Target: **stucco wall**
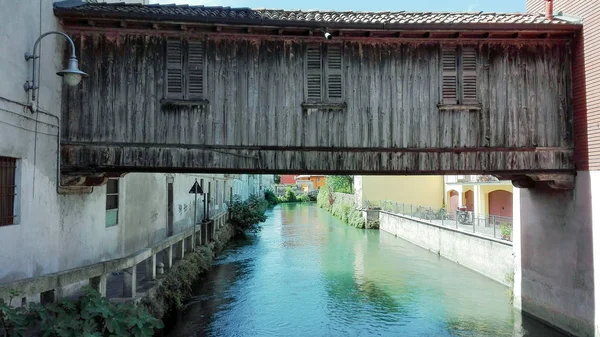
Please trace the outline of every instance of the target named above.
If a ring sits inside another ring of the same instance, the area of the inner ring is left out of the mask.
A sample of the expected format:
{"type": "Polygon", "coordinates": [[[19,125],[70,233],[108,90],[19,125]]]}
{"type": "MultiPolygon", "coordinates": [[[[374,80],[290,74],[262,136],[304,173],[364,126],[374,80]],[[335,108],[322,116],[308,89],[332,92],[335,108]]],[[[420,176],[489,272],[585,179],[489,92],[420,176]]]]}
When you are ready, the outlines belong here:
{"type": "Polygon", "coordinates": [[[386,200],[399,202],[436,208],[441,208],[443,203],[444,195],[444,187],[443,176],[362,176],[362,200],[386,200]]]}
{"type": "Polygon", "coordinates": [[[594,245],[595,237],[592,222],[592,205],[598,203],[592,191],[600,189],[600,175],[594,172],[581,172],[577,173],[574,191],[560,191],[529,189],[515,189],[519,194],[513,201],[520,210],[519,222],[515,228],[520,230],[515,232],[515,243],[520,242],[520,251],[515,251],[518,264],[515,273],[515,285],[519,287],[514,293],[520,295],[520,299],[515,304],[524,311],[577,336],[594,336],[594,326],[595,316],[598,309],[595,305],[595,272],[594,245]]]}
{"type": "MultiPolygon", "coordinates": [[[[24,82],[31,77],[31,62],[24,62],[24,52],[31,52],[35,40],[44,32],[60,29],[52,11],[52,1],[33,0],[3,1],[0,13],[0,75],[0,156],[19,158],[16,197],[18,225],[0,227],[0,282],[8,281],[57,271],[60,265],[61,239],[61,230],[66,227],[60,220],[60,205],[62,201],[56,193],[56,159],[58,124],[57,119],[51,116],[60,114],[61,78],[54,74],[63,67],[62,52],[66,42],[61,36],[46,36],[40,45],[40,89],[38,95],[39,109],[45,113],[32,114],[27,108],[27,96],[23,88],[24,82]]],[[[64,201],[76,208],[91,197],[69,198],[64,201]]]]}
{"type": "Polygon", "coordinates": [[[476,271],[494,280],[508,285],[507,276],[513,273],[513,246],[509,243],[459,231],[385,212],[380,212],[380,230],[385,231],[438,254],[443,257],[476,271]]]}

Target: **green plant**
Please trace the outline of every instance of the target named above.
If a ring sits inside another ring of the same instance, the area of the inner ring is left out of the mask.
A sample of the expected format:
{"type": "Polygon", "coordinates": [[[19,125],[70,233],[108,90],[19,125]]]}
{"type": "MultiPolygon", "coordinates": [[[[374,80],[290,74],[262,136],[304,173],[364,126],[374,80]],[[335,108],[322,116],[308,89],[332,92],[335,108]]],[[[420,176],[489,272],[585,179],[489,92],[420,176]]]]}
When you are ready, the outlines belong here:
{"type": "Polygon", "coordinates": [[[349,193],[349,194],[353,193],[353,177],[345,175],[343,176],[326,176],[326,185],[332,192],[349,193]]]}
{"type": "Polygon", "coordinates": [[[265,221],[266,219],[265,213],[268,207],[268,202],[262,198],[260,198],[255,195],[251,195],[246,201],[242,201],[240,195],[235,195],[229,207],[230,217],[229,221],[239,234],[248,230],[253,231],[260,230],[260,223],[265,221]]]}
{"type": "Polygon", "coordinates": [[[163,323],[149,314],[145,307],[129,303],[119,304],[112,303],[90,287],[84,287],[84,295],[76,301],[65,299],[57,303],[46,304],[32,303],[27,307],[21,307],[15,308],[0,299],[0,320],[6,336],[20,336],[31,335],[33,331],[38,332],[45,337],[68,337],[83,336],[92,337],[115,336],[127,336],[138,337],[154,335],[154,329],[163,327],[163,323]]]}
{"type": "Polygon", "coordinates": [[[302,202],[311,202],[311,201],[310,197],[306,194],[305,194],[301,195],[301,196],[297,198],[297,201],[302,202]]]}
{"type": "Polygon", "coordinates": [[[331,211],[331,207],[329,196],[329,190],[326,188],[321,188],[318,193],[317,196],[317,206],[324,209],[328,211],[331,211]]]}
{"type": "Polygon", "coordinates": [[[297,200],[296,194],[295,193],[291,187],[287,187],[284,196],[286,202],[296,202],[297,200]]]}
{"type": "Polygon", "coordinates": [[[500,224],[501,237],[505,240],[512,241],[512,228],[510,224],[506,222],[500,224]]]}
{"type": "Polygon", "coordinates": [[[266,189],[264,193],[265,200],[269,203],[269,206],[274,206],[279,203],[279,201],[273,190],[269,189],[266,189]]]}

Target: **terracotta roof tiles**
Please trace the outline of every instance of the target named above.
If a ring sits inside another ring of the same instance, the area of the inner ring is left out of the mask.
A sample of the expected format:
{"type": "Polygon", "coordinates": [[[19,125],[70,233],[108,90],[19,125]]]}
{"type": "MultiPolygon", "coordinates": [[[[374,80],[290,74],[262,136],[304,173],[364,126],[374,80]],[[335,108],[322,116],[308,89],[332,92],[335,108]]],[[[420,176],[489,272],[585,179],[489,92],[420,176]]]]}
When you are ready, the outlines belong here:
{"type": "Polygon", "coordinates": [[[517,13],[452,12],[364,12],[342,11],[314,11],[236,8],[215,6],[163,5],[154,4],[150,5],[117,3],[86,3],[75,0],[54,3],[56,15],[66,14],[80,16],[103,16],[144,17],[152,19],[158,19],[162,17],[177,18],[184,20],[211,22],[219,22],[224,20],[230,22],[240,21],[249,24],[261,24],[265,22],[297,23],[346,24],[357,26],[362,24],[389,25],[399,24],[403,25],[412,24],[417,25],[488,24],[500,25],[505,24],[517,25],[522,24],[560,25],[569,23],[556,18],[552,20],[540,15],[517,13]]]}

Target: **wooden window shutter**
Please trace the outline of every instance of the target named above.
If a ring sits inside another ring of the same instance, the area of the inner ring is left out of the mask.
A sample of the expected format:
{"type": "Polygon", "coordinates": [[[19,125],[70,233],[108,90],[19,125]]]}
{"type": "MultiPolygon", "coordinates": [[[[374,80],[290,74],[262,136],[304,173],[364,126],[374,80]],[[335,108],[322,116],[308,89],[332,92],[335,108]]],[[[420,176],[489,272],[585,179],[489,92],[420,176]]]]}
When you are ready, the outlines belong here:
{"type": "Polygon", "coordinates": [[[443,71],[442,80],[442,104],[457,104],[457,97],[458,99],[457,90],[457,54],[456,47],[452,46],[443,46],[442,49],[442,73],[443,71]]]}
{"type": "Polygon", "coordinates": [[[322,52],[320,44],[312,44],[307,47],[306,62],[306,93],[308,101],[319,102],[322,100],[322,69],[323,71],[322,62],[322,52]]]}
{"type": "Polygon", "coordinates": [[[196,99],[203,98],[204,94],[204,67],[205,63],[204,44],[200,41],[190,41],[188,48],[188,70],[187,99],[196,99]]]}
{"type": "Polygon", "coordinates": [[[477,52],[475,47],[468,46],[470,47],[463,47],[462,54],[462,104],[477,104],[477,74],[476,70],[477,66],[477,52]]]}
{"type": "Polygon", "coordinates": [[[342,101],[342,46],[338,44],[328,44],[327,47],[327,97],[328,101],[333,102],[338,102],[342,101]]]}
{"type": "Polygon", "coordinates": [[[167,40],[167,48],[166,55],[167,53],[166,68],[166,94],[167,98],[182,99],[184,98],[183,82],[183,63],[182,42],[179,40],[167,40]]]}

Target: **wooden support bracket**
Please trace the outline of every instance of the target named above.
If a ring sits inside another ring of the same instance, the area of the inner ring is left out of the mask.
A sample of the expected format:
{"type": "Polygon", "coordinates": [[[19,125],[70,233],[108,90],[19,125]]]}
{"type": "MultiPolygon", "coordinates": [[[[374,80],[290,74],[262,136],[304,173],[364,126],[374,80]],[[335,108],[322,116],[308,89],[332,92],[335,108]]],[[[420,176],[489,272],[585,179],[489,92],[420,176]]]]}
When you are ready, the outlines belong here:
{"type": "Polygon", "coordinates": [[[118,178],[122,177],[126,175],[126,173],[114,172],[103,173],[90,175],[61,175],[61,186],[66,193],[84,193],[90,188],[96,186],[101,186],[107,183],[109,178],[118,178]],[[81,190],[81,192],[77,191],[81,190]]]}
{"type": "Polygon", "coordinates": [[[536,173],[534,174],[512,175],[497,175],[496,177],[502,180],[511,180],[514,187],[521,188],[536,188],[560,190],[573,190],[575,183],[575,173],[536,173]]]}

